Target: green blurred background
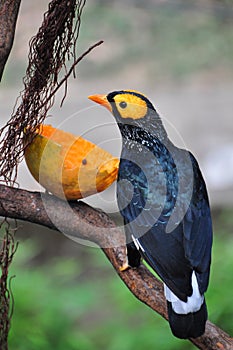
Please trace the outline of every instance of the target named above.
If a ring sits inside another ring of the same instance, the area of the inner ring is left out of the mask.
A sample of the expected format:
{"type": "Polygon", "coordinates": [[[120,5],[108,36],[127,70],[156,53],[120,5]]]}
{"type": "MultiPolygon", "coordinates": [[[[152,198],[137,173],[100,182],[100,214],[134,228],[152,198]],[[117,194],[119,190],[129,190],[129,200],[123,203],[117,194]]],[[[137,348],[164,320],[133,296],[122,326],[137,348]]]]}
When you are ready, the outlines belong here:
{"type": "MultiPolygon", "coordinates": [[[[233,306],[232,299],[233,277],[232,271],[233,263],[233,137],[232,113],[233,79],[233,1],[150,0],[142,2],[136,0],[100,1],[88,0],[83,14],[81,30],[77,49],[79,54],[96,40],[105,39],[104,45],[88,56],[77,68],[78,80],[70,80],[67,98],[63,108],[59,109],[59,95],[48,122],[76,134],[83,133],[91,140],[100,144],[107,137],[103,129],[96,133],[99,124],[111,122],[106,148],[119,156],[119,135],[116,127],[107,113],[95,107],[88,109],[90,105],[85,96],[94,93],[101,93],[123,88],[135,88],[147,94],[166,118],[165,123],[172,138],[184,144],[195,153],[203,170],[209,190],[214,222],[214,240],[212,269],[209,289],[206,295],[209,312],[209,319],[231,334],[233,326],[233,306]]],[[[75,243],[59,233],[26,223],[20,223],[20,229],[16,236],[20,243],[9,274],[17,276],[11,282],[14,299],[14,312],[9,342],[9,349],[25,350],[40,349],[82,350],[105,349],[113,350],[166,349],[195,349],[190,342],[178,340],[171,335],[167,322],[143,304],[136,300],[123,284],[100,250],[75,243]]],[[[8,120],[13,106],[22,86],[22,79],[27,63],[28,41],[37,31],[47,6],[47,1],[35,2],[24,0],[21,7],[14,47],[5,72],[0,97],[1,124],[8,120]]],[[[115,207],[114,185],[106,194],[92,196],[88,202],[113,214],[115,207]]],[[[19,180],[21,187],[36,190],[40,188],[31,177],[23,163],[20,168],[19,180]]]]}

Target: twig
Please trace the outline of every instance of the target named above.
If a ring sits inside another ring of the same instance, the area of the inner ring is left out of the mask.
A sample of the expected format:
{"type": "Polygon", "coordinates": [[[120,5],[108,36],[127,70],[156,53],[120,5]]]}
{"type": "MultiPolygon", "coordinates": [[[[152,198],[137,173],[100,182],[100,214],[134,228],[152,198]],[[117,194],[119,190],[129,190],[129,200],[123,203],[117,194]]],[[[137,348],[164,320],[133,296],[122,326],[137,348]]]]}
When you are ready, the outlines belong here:
{"type": "MultiPolygon", "coordinates": [[[[76,59],[68,71],[56,86],[54,90],[50,93],[47,99],[43,101],[43,103],[37,107],[37,111],[40,111],[52,98],[60,88],[63,84],[67,82],[67,80],[74,70],[75,66],[86,56],[95,48],[101,45],[101,44],[105,41],[101,40],[91,46],[83,53],[76,59]]],[[[65,98],[66,96],[66,94],[65,94],[61,101],[60,106],[62,106],[65,98]]]]}
{"type": "MultiPolygon", "coordinates": [[[[64,83],[66,83],[68,78],[74,70],[75,66],[88,54],[95,48],[98,46],[99,46],[105,41],[101,40],[91,46],[80,56],[76,59],[70,68],[68,72],[58,84],[54,90],[49,97],[50,98],[55,94],[62,85],[64,83]]],[[[60,104],[60,107],[62,107],[64,100],[66,96],[66,93],[65,93],[60,104]]],[[[67,90],[67,86],[66,84],[66,88],[67,90]]]]}

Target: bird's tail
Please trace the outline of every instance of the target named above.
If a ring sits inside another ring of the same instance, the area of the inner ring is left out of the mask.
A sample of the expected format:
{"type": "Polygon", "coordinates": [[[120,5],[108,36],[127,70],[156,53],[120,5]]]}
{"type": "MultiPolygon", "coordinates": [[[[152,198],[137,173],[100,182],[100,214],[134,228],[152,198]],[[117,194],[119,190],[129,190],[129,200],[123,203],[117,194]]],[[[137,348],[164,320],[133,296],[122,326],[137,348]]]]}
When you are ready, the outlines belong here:
{"type": "Polygon", "coordinates": [[[168,312],[170,327],[174,336],[183,339],[192,338],[196,338],[202,335],[205,331],[205,326],[207,318],[207,309],[206,304],[204,299],[203,303],[198,311],[185,314],[179,314],[174,311],[172,307],[172,302],[167,301],[168,312]]]}

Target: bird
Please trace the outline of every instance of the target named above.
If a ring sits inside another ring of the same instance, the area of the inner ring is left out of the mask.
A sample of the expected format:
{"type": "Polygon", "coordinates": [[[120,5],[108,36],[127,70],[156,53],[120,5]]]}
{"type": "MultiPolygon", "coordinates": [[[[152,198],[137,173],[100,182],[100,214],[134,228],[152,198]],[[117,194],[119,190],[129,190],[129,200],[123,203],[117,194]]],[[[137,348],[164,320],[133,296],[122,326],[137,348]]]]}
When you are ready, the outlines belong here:
{"type": "Polygon", "coordinates": [[[179,148],[170,140],[165,128],[161,117],[152,103],[145,95],[135,90],[119,90],[104,94],[90,95],[89,99],[107,108],[113,115],[119,128],[122,140],[122,145],[117,183],[117,200],[120,213],[123,218],[126,241],[128,264],[121,269],[124,270],[127,266],[136,268],[140,266],[142,259],[146,262],[164,283],[164,292],[167,302],[168,318],[172,334],[180,339],[196,338],[204,334],[208,313],[204,294],[208,288],[210,272],[212,240],[212,223],[210,207],[206,185],[197,161],[192,153],[184,148],[179,148]]]}

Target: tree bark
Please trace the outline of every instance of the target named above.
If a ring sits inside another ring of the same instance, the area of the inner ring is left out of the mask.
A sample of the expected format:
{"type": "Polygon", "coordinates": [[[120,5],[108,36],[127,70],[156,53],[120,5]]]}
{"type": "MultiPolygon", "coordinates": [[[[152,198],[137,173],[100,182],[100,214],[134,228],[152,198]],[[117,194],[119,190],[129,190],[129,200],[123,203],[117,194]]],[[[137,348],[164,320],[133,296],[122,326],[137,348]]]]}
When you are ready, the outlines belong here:
{"type": "MultiPolygon", "coordinates": [[[[140,300],[158,313],[167,320],[166,304],[163,291],[163,285],[146,267],[142,265],[138,268],[130,268],[125,271],[120,271],[120,268],[123,264],[126,258],[125,241],[123,231],[103,212],[95,209],[80,201],[67,203],[51,195],[38,192],[32,192],[0,185],[0,215],[5,217],[23,220],[45,226],[51,229],[60,231],[74,239],[84,239],[94,242],[99,245],[109,260],[120,277],[132,293],[140,300]]],[[[207,321],[205,334],[198,338],[189,340],[197,347],[204,350],[228,350],[233,349],[233,339],[226,333],[211,322],[207,321]]]]}
{"type": "Polygon", "coordinates": [[[2,77],[5,65],[11,50],[13,43],[15,31],[16,24],[21,0],[1,0],[0,3],[0,82],[2,77]]]}

